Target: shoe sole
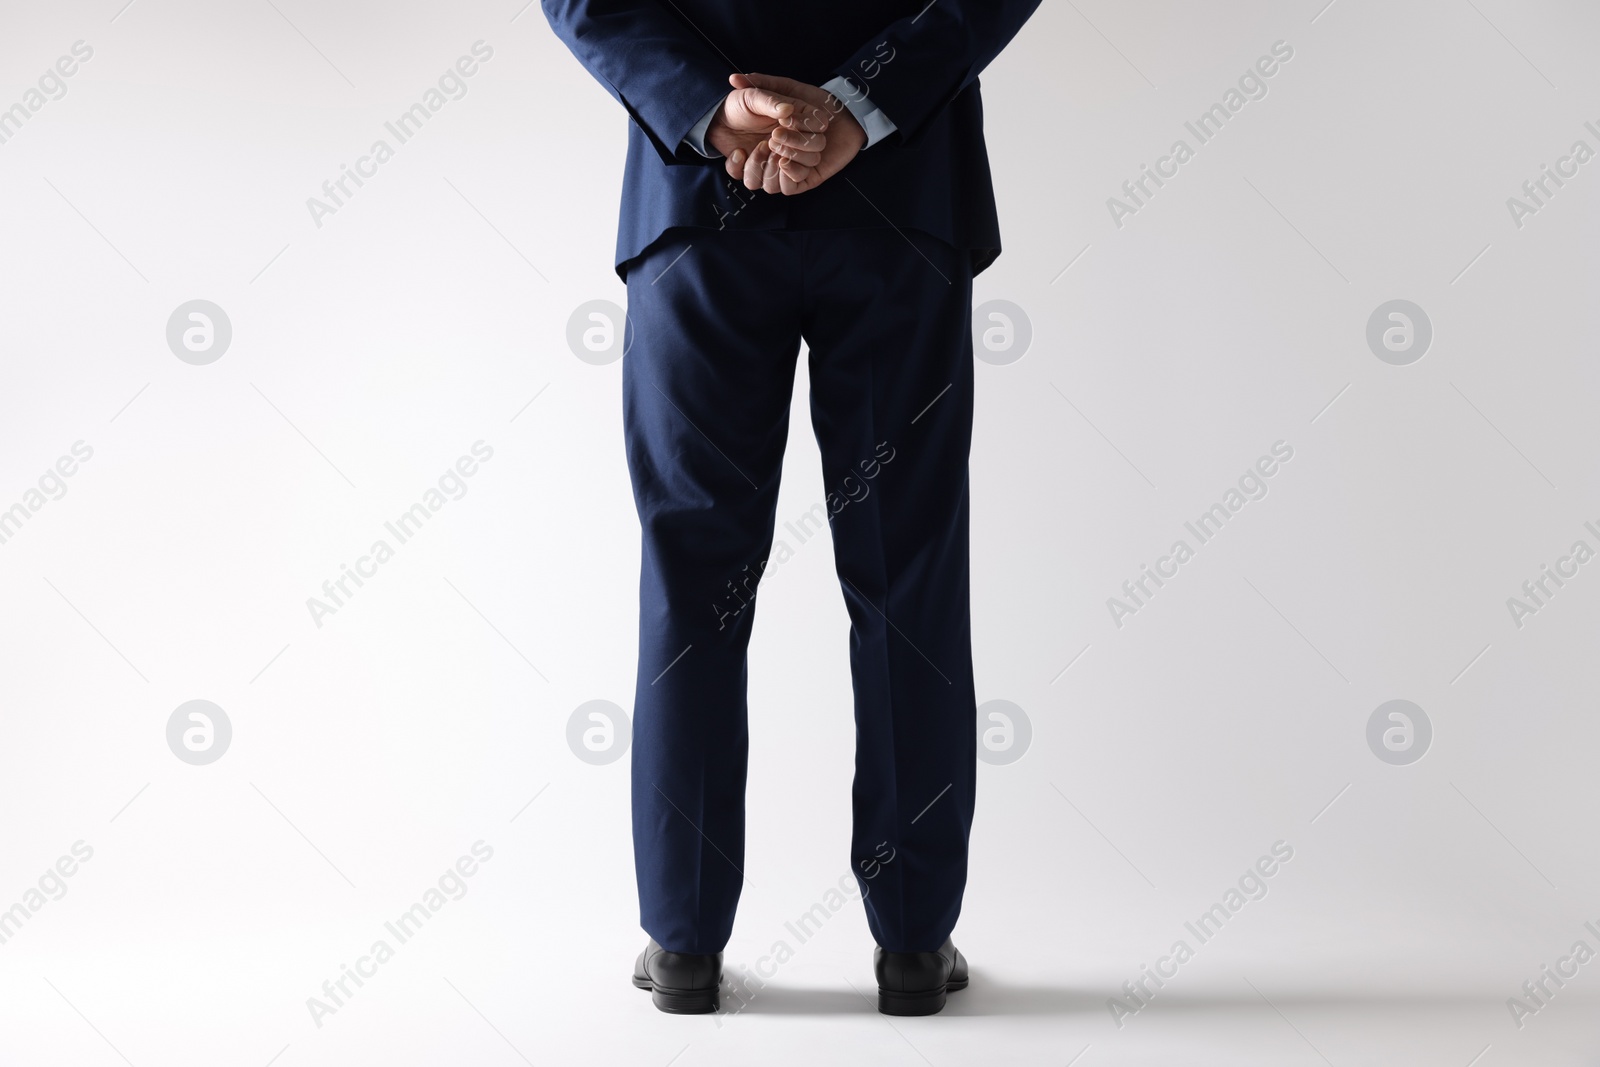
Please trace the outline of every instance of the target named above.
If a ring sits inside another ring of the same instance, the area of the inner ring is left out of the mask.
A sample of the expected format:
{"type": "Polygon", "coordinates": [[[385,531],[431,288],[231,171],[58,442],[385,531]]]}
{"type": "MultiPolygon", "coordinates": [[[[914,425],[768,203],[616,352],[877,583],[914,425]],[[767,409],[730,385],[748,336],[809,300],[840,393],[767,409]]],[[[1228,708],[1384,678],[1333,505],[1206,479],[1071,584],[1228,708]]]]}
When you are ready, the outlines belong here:
{"type": "Polygon", "coordinates": [[[969,985],[969,978],[957,982],[948,983],[936,989],[916,992],[899,992],[879,988],[878,1010],[883,1014],[895,1016],[922,1016],[936,1014],[942,1011],[946,1004],[947,993],[963,990],[969,985]]]}
{"type": "Polygon", "coordinates": [[[634,987],[652,992],[652,1002],[659,1011],[671,1014],[704,1014],[716,1012],[718,1005],[718,993],[717,989],[691,990],[682,990],[656,986],[648,980],[642,980],[635,976],[632,980],[634,987]]]}

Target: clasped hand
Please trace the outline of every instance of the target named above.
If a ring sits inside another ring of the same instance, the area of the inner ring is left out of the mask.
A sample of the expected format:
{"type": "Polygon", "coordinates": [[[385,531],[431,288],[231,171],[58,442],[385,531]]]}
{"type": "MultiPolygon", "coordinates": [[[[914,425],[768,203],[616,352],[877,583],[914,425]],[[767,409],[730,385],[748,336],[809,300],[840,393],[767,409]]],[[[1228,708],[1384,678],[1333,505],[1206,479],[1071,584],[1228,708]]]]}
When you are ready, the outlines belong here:
{"type": "Polygon", "coordinates": [[[793,196],[816,188],[844,168],[864,146],[867,134],[838,98],[822,88],[782,77],[735,73],[728,79],[734,88],[708,127],[706,141],[724,155],[726,172],[750,189],[793,196]]]}

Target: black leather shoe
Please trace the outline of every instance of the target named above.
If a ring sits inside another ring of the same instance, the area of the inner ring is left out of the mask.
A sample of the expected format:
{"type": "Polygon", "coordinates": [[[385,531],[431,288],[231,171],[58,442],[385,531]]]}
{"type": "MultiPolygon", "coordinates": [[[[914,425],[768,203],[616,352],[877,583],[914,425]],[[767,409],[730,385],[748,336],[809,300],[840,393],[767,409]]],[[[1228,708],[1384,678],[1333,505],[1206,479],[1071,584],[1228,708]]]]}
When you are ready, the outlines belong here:
{"type": "Polygon", "coordinates": [[[632,981],[637,988],[651,990],[654,1006],[662,1012],[677,1014],[700,1014],[714,1012],[718,1006],[718,989],[722,971],[722,953],[708,954],[685,954],[665,950],[652,938],[637,959],[632,981]]]}
{"type": "Polygon", "coordinates": [[[874,966],[879,989],[879,1011],[887,1015],[910,1016],[936,1014],[945,1006],[947,993],[965,989],[970,982],[967,961],[949,938],[936,952],[887,952],[880,946],[874,952],[874,966]]]}

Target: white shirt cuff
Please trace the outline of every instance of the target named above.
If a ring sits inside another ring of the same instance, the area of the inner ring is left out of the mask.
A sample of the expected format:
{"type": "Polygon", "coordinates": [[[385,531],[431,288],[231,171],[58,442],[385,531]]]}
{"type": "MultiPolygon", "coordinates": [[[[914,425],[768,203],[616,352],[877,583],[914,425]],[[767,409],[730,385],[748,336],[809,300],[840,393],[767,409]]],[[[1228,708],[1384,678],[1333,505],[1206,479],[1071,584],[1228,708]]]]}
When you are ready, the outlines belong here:
{"type": "Polygon", "coordinates": [[[878,106],[870,101],[866,91],[859,89],[845,76],[837,76],[820,86],[840,99],[868,135],[864,148],[868,148],[897,130],[896,126],[878,106]]]}
{"type": "Polygon", "coordinates": [[[699,154],[710,159],[721,158],[722,154],[707,145],[705,139],[712,121],[725,102],[719,100],[686,134],[684,141],[699,154]]]}

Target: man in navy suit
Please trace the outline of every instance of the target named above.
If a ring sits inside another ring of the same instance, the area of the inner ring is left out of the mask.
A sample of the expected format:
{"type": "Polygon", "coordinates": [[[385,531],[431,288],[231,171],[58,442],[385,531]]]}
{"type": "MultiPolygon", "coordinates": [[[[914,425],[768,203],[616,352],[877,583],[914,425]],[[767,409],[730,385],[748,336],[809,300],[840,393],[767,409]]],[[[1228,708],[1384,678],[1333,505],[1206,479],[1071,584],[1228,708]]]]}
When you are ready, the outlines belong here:
{"type": "Polygon", "coordinates": [[[850,856],[873,938],[881,1012],[930,1015],[968,981],[966,961],[950,941],[964,893],[974,796],[976,719],[970,636],[967,466],[973,414],[971,279],[1000,253],[999,231],[983,135],[978,78],[1041,0],[820,0],[800,6],[737,0],[542,0],[554,31],[631,116],[615,267],[627,284],[632,342],[623,366],[626,449],[643,538],[632,774],[633,834],[642,926],[650,938],[633,975],[663,1012],[713,1012],[743,876],[747,754],[746,657],[757,585],[773,548],[775,507],[799,344],[808,344],[812,418],[828,489],[825,510],[849,616],[857,740],[850,856]]]}

